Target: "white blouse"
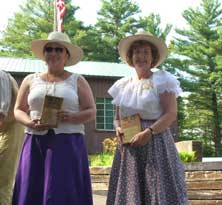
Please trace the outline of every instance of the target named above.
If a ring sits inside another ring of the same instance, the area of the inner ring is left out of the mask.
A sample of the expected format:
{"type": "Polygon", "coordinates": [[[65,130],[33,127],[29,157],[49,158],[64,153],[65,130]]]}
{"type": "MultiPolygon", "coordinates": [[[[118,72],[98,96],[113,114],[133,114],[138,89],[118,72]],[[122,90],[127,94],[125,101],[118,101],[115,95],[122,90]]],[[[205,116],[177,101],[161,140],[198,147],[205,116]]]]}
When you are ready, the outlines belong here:
{"type": "Polygon", "coordinates": [[[138,113],[142,119],[154,120],[159,118],[163,114],[163,110],[160,103],[160,99],[159,95],[165,91],[174,93],[177,98],[182,93],[182,89],[180,87],[180,83],[173,75],[166,71],[159,70],[153,73],[151,77],[147,79],[138,79],[138,77],[126,77],[122,78],[116,82],[114,84],[107,92],[113,97],[113,104],[120,107],[120,118],[138,113]]]}
{"type": "MultiPolygon", "coordinates": [[[[62,110],[65,110],[73,112],[80,112],[78,93],[77,81],[80,75],[78,74],[73,74],[63,81],[59,82],[48,82],[41,79],[39,74],[37,73],[34,78],[32,84],[30,88],[30,92],[28,96],[28,103],[30,110],[30,115],[31,119],[35,119],[40,117],[42,112],[43,108],[44,99],[45,95],[50,95],[64,98],[62,106],[62,110]]],[[[58,127],[53,129],[56,134],[63,133],[80,133],[84,134],[84,125],[82,124],[76,124],[65,122],[60,122],[59,120],[58,127]]],[[[34,134],[43,135],[47,133],[47,131],[37,131],[27,127],[26,132],[34,134]]]]}
{"type": "Polygon", "coordinates": [[[3,113],[6,117],[8,114],[8,113],[10,106],[12,94],[12,85],[11,83],[9,74],[6,73],[0,70],[0,113],[3,113]]]}

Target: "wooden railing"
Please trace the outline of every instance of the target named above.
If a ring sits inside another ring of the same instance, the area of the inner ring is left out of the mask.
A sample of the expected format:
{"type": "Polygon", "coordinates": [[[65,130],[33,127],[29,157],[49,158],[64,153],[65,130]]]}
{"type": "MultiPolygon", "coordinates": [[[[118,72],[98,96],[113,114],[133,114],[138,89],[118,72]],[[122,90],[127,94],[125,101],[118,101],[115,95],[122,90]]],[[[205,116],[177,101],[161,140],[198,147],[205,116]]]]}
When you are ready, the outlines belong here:
{"type": "MultiPolygon", "coordinates": [[[[187,191],[189,201],[189,205],[222,205],[222,162],[203,162],[205,163],[198,162],[190,163],[184,164],[186,177],[187,191]]],[[[110,172],[111,168],[109,167],[91,167],[90,170],[92,182],[92,186],[94,194],[106,195],[107,193],[110,172]]]]}
{"type": "Polygon", "coordinates": [[[192,205],[222,205],[222,162],[207,162],[203,163],[200,162],[196,163],[191,163],[185,164],[186,176],[186,181],[188,193],[189,204],[192,205]]]}

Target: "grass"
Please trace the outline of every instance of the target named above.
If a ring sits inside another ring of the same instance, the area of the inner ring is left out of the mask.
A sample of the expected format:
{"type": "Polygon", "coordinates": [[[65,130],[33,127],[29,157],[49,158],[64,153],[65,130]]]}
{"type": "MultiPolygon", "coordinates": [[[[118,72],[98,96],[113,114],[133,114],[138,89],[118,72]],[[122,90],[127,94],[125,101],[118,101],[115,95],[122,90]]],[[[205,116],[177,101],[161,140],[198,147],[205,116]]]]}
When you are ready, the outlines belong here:
{"type": "Polygon", "coordinates": [[[89,155],[90,166],[111,166],[113,161],[114,155],[112,154],[106,153],[103,153],[99,154],[89,155]]]}
{"type": "MultiPolygon", "coordinates": [[[[112,166],[112,162],[113,162],[114,155],[110,153],[101,153],[99,154],[89,155],[89,160],[90,166],[112,166]]],[[[195,152],[182,152],[180,153],[179,154],[180,158],[183,163],[194,162],[195,162],[196,158],[195,156],[195,152]]]]}

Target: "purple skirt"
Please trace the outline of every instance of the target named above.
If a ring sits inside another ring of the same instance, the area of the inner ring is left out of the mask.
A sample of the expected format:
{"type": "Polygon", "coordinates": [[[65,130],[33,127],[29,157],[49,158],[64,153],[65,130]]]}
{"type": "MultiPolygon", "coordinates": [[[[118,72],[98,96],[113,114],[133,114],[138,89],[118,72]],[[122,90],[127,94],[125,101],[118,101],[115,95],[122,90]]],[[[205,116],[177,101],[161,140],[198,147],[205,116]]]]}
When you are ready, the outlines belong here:
{"type": "Polygon", "coordinates": [[[16,179],[13,196],[13,205],[88,205],[93,204],[92,199],[91,181],[90,179],[87,152],[85,146],[83,136],[82,134],[54,134],[54,131],[50,130],[46,135],[36,135],[26,134],[26,138],[23,145],[16,177],[16,179]]]}

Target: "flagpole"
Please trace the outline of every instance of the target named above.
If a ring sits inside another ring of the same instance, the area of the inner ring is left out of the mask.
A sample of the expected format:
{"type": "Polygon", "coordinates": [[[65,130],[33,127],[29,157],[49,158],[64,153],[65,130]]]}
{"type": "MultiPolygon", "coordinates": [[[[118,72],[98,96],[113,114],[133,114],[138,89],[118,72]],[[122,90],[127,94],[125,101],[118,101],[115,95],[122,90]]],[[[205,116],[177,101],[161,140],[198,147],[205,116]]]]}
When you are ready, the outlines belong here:
{"type": "Polygon", "coordinates": [[[57,25],[57,11],[56,4],[56,0],[54,0],[54,20],[53,31],[57,31],[58,26],[57,25]]]}

